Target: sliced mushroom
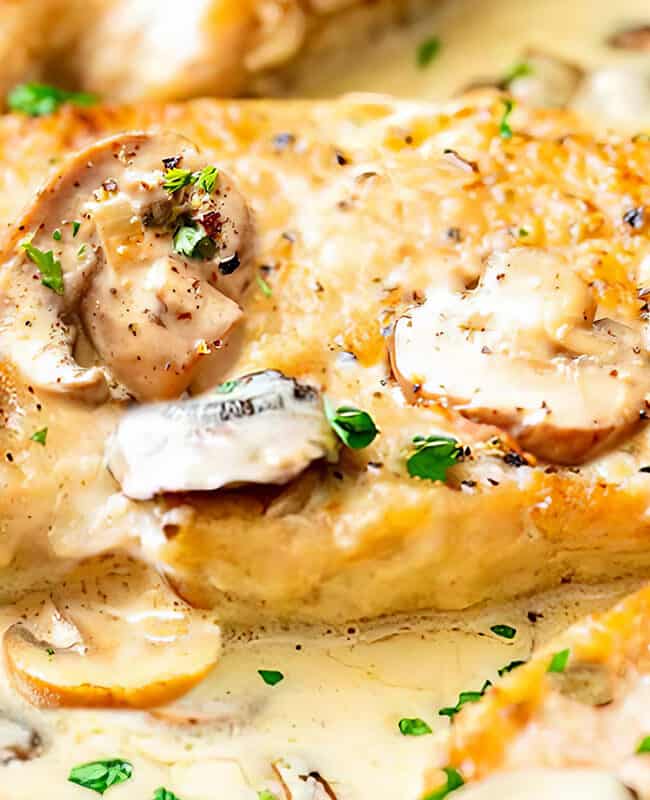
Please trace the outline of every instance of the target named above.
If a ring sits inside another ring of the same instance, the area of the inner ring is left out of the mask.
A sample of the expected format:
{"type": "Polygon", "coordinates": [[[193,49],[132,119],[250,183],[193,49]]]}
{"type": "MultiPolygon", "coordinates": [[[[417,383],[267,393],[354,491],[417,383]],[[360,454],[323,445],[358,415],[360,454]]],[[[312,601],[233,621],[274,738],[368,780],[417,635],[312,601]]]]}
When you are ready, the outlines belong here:
{"type": "Polygon", "coordinates": [[[576,662],[568,665],[565,670],[561,672],[549,673],[548,678],[552,683],[554,688],[564,696],[586,705],[601,706],[611,703],[614,698],[614,676],[605,664],[581,662],[576,662]]]}
{"type": "Polygon", "coordinates": [[[531,50],[526,53],[523,62],[527,68],[519,75],[515,74],[508,82],[506,87],[516,100],[532,105],[543,107],[563,107],[568,105],[578,88],[584,76],[583,70],[576,65],[558,57],[538,50],[531,50]]]}
{"type": "Polygon", "coordinates": [[[176,699],[198,683],[215,664],[220,652],[220,632],[213,618],[186,605],[160,577],[142,565],[128,560],[116,564],[103,560],[94,571],[87,569],[77,582],[66,582],[64,599],[44,600],[41,614],[13,625],[4,634],[3,645],[6,664],[11,680],[20,693],[36,706],[149,708],[176,699]]]}
{"type": "Polygon", "coordinates": [[[136,499],[148,499],[162,492],[203,491],[241,483],[283,484],[299,474],[313,461],[325,457],[335,459],[337,452],[336,439],[325,417],[322,400],[316,390],[274,371],[265,371],[246,376],[226,384],[211,393],[185,401],[135,407],[124,415],[108,445],[107,456],[109,468],[127,496],[136,499]]]}
{"type": "Polygon", "coordinates": [[[42,744],[40,735],[30,726],[4,715],[0,715],[0,764],[6,764],[12,761],[26,761],[38,757],[42,751],[42,744]]]}
{"type": "Polygon", "coordinates": [[[308,769],[294,759],[290,760],[281,759],[273,763],[272,767],[277,776],[283,791],[285,800],[337,800],[337,796],[329,782],[322,777],[319,772],[308,769]]]}
{"type": "Polygon", "coordinates": [[[609,320],[594,321],[596,306],[590,287],[559,257],[534,248],[518,248],[492,257],[476,290],[458,293],[440,289],[430,294],[424,304],[409,311],[396,324],[391,353],[393,368],[408,399],[429,398],[444,401],[475,422],[497,425],[517,439],[523,448],[554,463],[579,464],[638,424],[650,386],[649,363],[640,332],[609,320]]]}
{"type": "Polygon", "coordinates": [[[650,52],[650,24],[643,24],[631,27],[617,31],[608,38],[607,42],[610,46],[615,48],[643,52],[650,52]]]}
{"type": "Polygon", "coordinates": [[[2,329],[0,346],[32,385],[95,402],[105,399],[111,382],[122,384],[133,397],[144,400],[178,397],[190,384],[202,355],[220,347],[227,333],[243,314],[237,302],[250,279],[251,223],[247,205],[226,174],[218,173],[213,183],[196,179],[206,162],[189,142],[174,134],[127,133],[97,143],[72,157],[43,189],[18,224],[0,262],[7,262],[0,278],[2,329]],[[31,236],[31,246],[60,264],[64,286],[52,289],[42,283],[38,265],[20,243],[31,236]],[[98,364],[83,368],[74,359],[74,346],[81,329],[95,350],[98,364]],[[206,234],[188,257],[189,244],[179,245],[174,235],[181,227],[206,234]],[[193,178],[175,191],[164,187],[172,169],[185,169],[193,178]]]}
{"type": "Polygon", "coordinates": [[[259,698],[249,698],[225,701],[221,700],[198,700],[191,696],[174,703],[150,710],[149,713],[154,719],[175,727],[196,727],[216,729],[222,731],[226,731],[232,734],[250,726],[252,721],[258,713],[264,701],[259,698]]]}

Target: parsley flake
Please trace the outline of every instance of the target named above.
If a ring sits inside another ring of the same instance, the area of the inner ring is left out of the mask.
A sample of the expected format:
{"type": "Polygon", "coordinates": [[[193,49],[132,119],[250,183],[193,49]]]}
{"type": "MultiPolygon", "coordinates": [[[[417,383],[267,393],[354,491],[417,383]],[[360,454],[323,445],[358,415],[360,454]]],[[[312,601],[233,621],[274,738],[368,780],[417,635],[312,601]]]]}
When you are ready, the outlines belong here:
{"type": "Polygon", "coordinates": [[[442,45],[440,38],[436,36],[432,36],[421,43],[418,47],[416,53],[416,62],[418,67],[423,68],[427,67],[439,54],[442,45]]]}
{"type": "Polygon", "coordinates": [[[214,191],[219,173],[217,168],[213,166],[207,166],[198,174],[197,184],[199,188],[204,190],[206,193],[210,194],[214,191]]]}
{"type": "Polygon", "coordinates": [[[446,783],[441,787],[427,794],[422,800],[442,800],[445,798],[452,792],[464,785],[464,781],[460,773],[454,767],[445,767],[443,770],[446,776],[446,783]]]}
{"type": "Polygon", "coordinates": [[[413,438],[414,451],[407,460],[407,468],[409,476],[436,481],[445,481],[448,469],[456,463],[462,457],[462,448],[456,439],[440,436],[417,436],[413,438]]]}
{"type": "Polygon", "coordinates": [[[273,292],[271,287],[261,275],[259,272],[256,275],[256,281],[262,293],[265,297],[270,298],[273,292]]]}
{"type": "Polygon", "coordinates": [[[513,639],[516,635],[517,632],[516,629],[508,625],[504,625],[496,624],[498,625],[491,626],[490,630],[496,635],[509,640],[513,639]]]}
{"type": "Polygon", "coordinates": [[[284,680],[284,676],[282,672],[275,670],[266,670],[262,669],[257,671],[258,673],[265,683],[270,686],[274,686],[284,680]]]}
{"type": "Polygon", "coordinates": [[[78,221],[72,221],[71,226],[72,224],[72,228],[73,238],[77,238],[76,237],[82,224],[78,221]]]}
{"type": "Polygon", "coordinates": [[[216,245],[213,239],[206,234],[205,229],[201,226],[182,225],[175,233],[173,239],[173,245],[175,252],[188,257],[197,258],[205,260],[214,256],[216,252],[216,245]]]}
{"type": "Polygon", "coordinates": [[[35,442],[43,446],[47,445],[46,444],[47,436],[48,432],[48,428],[44,427],[33,434],[30,438],[30,440],[35,442]]]}
{"type": "Polygon", "coordinates": [[[498,673],[499,677],[503,677],[506,674],[512,671],[518,667],[524,665],[526,662],[522,660],[513,660],[503,667],[498,669],[498,673]]]}
{"type": "Polygon", "coordinates": [[[217,387],[216,391],[217,393],[226,394],[232,393],[239,383],[237,380],[230,380],[226,381],[217,387]]]}
{"type": "Polygon", "coordinates": [[[264,789],[264,790],[258,792],[258,800],[278,800],[278,796],[268,790],[264,789]]]}
{"type": "Polygon", "coordinates": [[[72,768],[68,777],[68,781],[89,789],[103,795],[109,787],[125,782],[130,779],[133,773],[133,767],[130,762],[120,759],[111,759],[86,763],[72,768]]]}
{"type": "Polygon", "coordinates": [[[643,754],[650,753],[650,736],[645,736],[639,743],[636,750],[636,754],[643,754]]]}
{"type": "Polygon", "coordinates": [[[570,649],[565,649],[554,654],[552,657],[546,672],[553,673],[563,673],[566,667],[570,656],[570,649]]]}
{"type": "Polygon", "coordinates": [[[154,792],[152,800],[180,800],[176,794],[169,790],[163,787],[158,787],[154,792]]]}
{"type": "Polygon", "coordinates": [[[461,692],[456,705],[452,707],[445,707],[440,709],[438,713],[441,716],[445,716],[452,718],[459,712],[465,704],[478,702],[484,695],[487,690],[493,685],[488,679],[483,685],[480,691],[469,691],[461,692]]]}
{"type": "Polygon", "coordinates": [[[512,82],[518,79],[532,75],[534,70],[531,64],[527,62],[520,62],[515,64],[508,70],[503,79],[502,86],[508,88],[512,82]]]}
{"type": "Polygon", "coordinates": [[[378,431],[370,415],[366,412],[352,406],[340,406],[335,411],[326,398],[325,403],[325,411],[329,424],[341,441],[348,447],[352,449],[361,449],[366,447],[377,437],[378,431]]]}
{"type": "Polygon", "coordinates": [[[197,176],[189,170],[180,168],[172,168],[165,173],[165,179],[163,184],[163,188],[172,194],[197,181],[197,176]]]}
{"type": "Polygon", "coordinates": [[[502,101],[504,108],[501,120],[500,119],[499,132],[502,139],[512,139],[513,133],[510,123],[510,116],[514,108],[514,103],[512,99],[507,98],[502,101]]]}
{"type": "Polygon", "coordinates": [[[64,295],[64,284],[61,263],[55,259],[52,250],[45,252],[35,247],[29,242],[25,242],[22,246],[30,260],[37,266],[41,276],[41,283],[52,290],[57,294],[64,295]]]}
{"type": "Polygon", "coordinates": [[[62,237],[62,233],[60,229],[56,228],[58,229],[55,229],[52,235],[53,240],[57,241],[61,241],[62,237]]]}
{"type": "Polygon", "coordinates": [[[48,115],[54,112],[66,102],[85,107],[90,106],[97,102],[97,98],[94,94],[71,92],[47,85],[36,83],[19,84],[11,90],[6,101],[11,111],[21,112],[33,117],[48,115]]]}
{"type": "Polygon", "coordinates": [[[430,734],[432,733],[432,729],[425,721],[420,718],[403,718],[399,720],[398,727],[403,736],[418,736],[430,734]]]}

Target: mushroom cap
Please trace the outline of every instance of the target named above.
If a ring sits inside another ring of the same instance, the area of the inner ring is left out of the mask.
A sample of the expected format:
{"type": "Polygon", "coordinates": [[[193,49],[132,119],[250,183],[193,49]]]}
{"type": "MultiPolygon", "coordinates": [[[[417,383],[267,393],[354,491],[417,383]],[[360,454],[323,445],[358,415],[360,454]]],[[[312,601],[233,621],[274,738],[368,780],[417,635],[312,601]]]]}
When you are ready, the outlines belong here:
{"type": "Polygon", "coordinates": [[[298,383],[276,371],[266,371],[242,377],[213,392],[187,400],[134,407],[123,416],[107,448],[108,467],[126,495],[134,499],[148,499],[162,492],[203,491],[240,483],[278,484],[287,482],[301,472],[314,460],[325,457],[335,459],[338,449],[336,438],[325,416],[322,400],[315,389],[298,383]]]}
{"type": "Polygon", "coordinates": [[[101,564],[82,573],[78,584],[66,582],[65,603],[44,599],[39,618],[9,626],[3,637],[4,656],[10,678],[20,693],[34,705],[48,707],[115,707],[148,708],[175,700],[197,684],[217,662],[221,645],[219,629],[210,615],[193,609],[180,600],[162,578],[149,569],[130,560],[125,560],[101,576],[101,564]]]}
{"type": "Polygon", "coordinates": [[[588,285],[553,254],[531,248],[519,248],[493,255],[480,282],[475,290],[459,293],[444,289],[431,292],[423,305],[411,309],[396,323],[391,354],[394,370],[408,399],[429,398],[445,402],[469,419],[503,428],[525,448],[552,463],[579,464],[638,423],[650,385],[650,368],[640,332],[610,320],[594,321],[596,305],[588,285]]]}
{"type": "Polygon", "coordinates": [[[182,169],[195,176],[208,164],[189,141],[173,133],[124,133],[93,144],[69,159],[41,190],[18,223],[0,258],[13,264],[4,274],[4,318],[12,324],[8,347],[13,361],[38,385],[51,390],[74,393],[91,402],[105,398],[109,381],[120,383],[130,395],[142,400],[178,397],[190,385],[203,355],[220,348],[230,329],[243,315],[238,303],[251,278],[252,222],[246,203],[228,175],[218,171],[213,191],[204,190],[196,180],[174,193],[164,186],[169,169],[182,169]],[[26,234],[31,235],[31,245],[44,253],[51,251],[62,269],[63,289],[59,294],[41,283],[39,270],[19,245],[26,234]],[[204,257],[178,252],[172,239],[182,225],[200,226],[213,243],[204,257]],[[84,369],[74,362],[75,339],[82,330],[96,353],[96,364],[84,369]]]}

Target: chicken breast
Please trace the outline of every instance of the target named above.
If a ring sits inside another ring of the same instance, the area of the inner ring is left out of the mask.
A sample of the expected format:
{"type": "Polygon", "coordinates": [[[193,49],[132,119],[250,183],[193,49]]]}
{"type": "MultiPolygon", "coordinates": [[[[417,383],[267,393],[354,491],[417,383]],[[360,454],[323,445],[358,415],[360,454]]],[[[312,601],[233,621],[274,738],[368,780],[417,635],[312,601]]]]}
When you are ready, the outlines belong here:
{"type": "Polygon", "coordinates": [[[239,92],[277,92],[285,88],[303,58],[328,59],[343,49],[369,41],[380,29],[416,16],[435,0],[385,0],[369,3],[358,0],[245,0],[236,4],[228,0],[191,0],[180,6],[172,0],[39,0],[2,0],[0,7],[0,50],[3,66],[0,75],[0,93],[4,96],[15,84],[27,80],[57,81],[63,86],[95,92],[107,99],[129,100],[168,100],[204,95],[228,96],[239,92]]]}
{"type": "MultiPolygon", "coordinates": [[[[518,797],[527,780],[540,784],[557,769],[557,791],[542,796],[566,796],[561,793],[562,772],[571,778],[573,769],[586,771],[581,780],[574,781],[574,793],[589,782],[589,770],[600,770],[600,787],[609,786],[605,797],[650,797],[648,692],[650,665],[648,650],[650,631],[650,588],[646,587],[621,601],[606,613],[591,616],[576,624],[527,663],[516,667],[486,692],[480,703],[466,703],[451,724],[449,735],[438,756],[441,766],[453,765],[467,785],[478,781],[474,794],[465,788],[453,797],[493,798],[491,786],[518,797]]],[[[432,787],[440,781],[437,769],[429,776],[432,787]]]]}
{"type": "MultiPolygon", "coordinates": [[[[650,205],[650,145],[644,137],[598,141],[566,112],[514,109],[504,136],[502,96],[489,93],[442,107],[369,96],[324,103],[199,101],[165,107],[65,109],[57,116],[35,120],[12,116],[0,120],[0,208],[4,219],[17,219],[52,169],[66,172],[66,156],[120,131],[173,131],[193,142],[202,160],[230,178],[251,214],[252,280],[239,299],[243,317],[219,348],[203,357],[188,389],[193,396],[228,391],[243,377],[274,369],[310,398],[308,424],[295,431],[322,431],[312,414],[327,413],[344,445],[337,456],[329,444],[306,447],[305,434],[295,434],[294,459],[302,472],[287,483],[291,473],[279,463],[268,479],[247,469],[220,478],[218,491],[188,491],[173,463],[165,470],[164,493],[147,500],[128,497],[105,463],[117,429],[131,411],[119,397],[98,402],[29,383],[30,364],[3,345],[0,520],[3,595],[54,579],[80,557],[124,547],[161,566],[179,592],[194,604],[219,607],[221,618],[244,623],[275,619],[340,621],[427,608],[456,609],[557,585],[647,572],[650,563],[648,493],[650,456],[645,396],[648,374],[645,294],[650,280],[650,246],[645,211],[650,205]],[[435,331],[466,324],[460,313],[442,324],[436,297],[451,296],[454,309],[474,302],[473,326],[484,313],[486,333],[477,350],[459,332],[450,351],[427,349],[435,331]],[[461,366],[471,353],[472,363],[495,358],[503,376],[471,404],[461,366]],[[371,417],[370,435],[351,448],[349,408],[371,417]],[[535,390],[523,408],[515,364],[535,378],[535,390]],[[424,334],[412,345],[398,335],[416,311],[424,334]],[[565,301],[547,272],[571,289],[565,301]],[[416,355],[426,378],[418,388],[416,355]],[[554,401],[543,408],[545,387],[554,401]]],[[[273,392],[258,406],[247,397],[215,406],[259,423],[258,410],[277,409],[246,440],[246,454],[258,442],[271,466],[274,436],[286,446],[292,409],[273,392]]],[[[81,320],[74,357],[79,366],[105,368],[81,320]]],[[[199,426],[211,415],[189,413],[181,395],[162,404],[168,419],[199,426]]],[[[28,269],[40,297],[44,296],[35,264],[11,257],[0,273],[6,287],[18,284],[15,269],[28,269]]],[[[30,340],[30,305],[3,306],[0,335],[22,314],[26,340],[30,340]]],[[[20,248],[20,237],[10,229],[4,246],[20,248]]],[[[47,247],[49,227],[38,234],[41,251],[47,247]]],[[[51,241],[55,254],[73,240],[51,241]]],[[[188,259],[193,270],[210,263],[188,259]]]]}

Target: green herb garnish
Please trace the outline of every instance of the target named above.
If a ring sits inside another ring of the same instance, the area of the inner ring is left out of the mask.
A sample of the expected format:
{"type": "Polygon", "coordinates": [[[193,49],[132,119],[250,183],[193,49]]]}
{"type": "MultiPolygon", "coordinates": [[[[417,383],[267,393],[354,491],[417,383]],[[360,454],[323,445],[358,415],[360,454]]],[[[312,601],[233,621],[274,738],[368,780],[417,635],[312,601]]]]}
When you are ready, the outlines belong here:
{"type": "Polygon", "coordinates": [[[636,754],[641,754],[650,753],[650,736],[645,736],[639,743],[636,750],[636,754]]]}
{"type": "Polygon", "coordinates": [[[502,139],[509,139],[513,137],[513,132],[509,122],[511,114],[514,108],[514,103],[511,99],[507,98],[502,101],[504,106],[504,110],[502,116],[499,127],[499,133],[502,139]]]}
{"type": "Polygon", "coordinates": [[[68,781],[102,794],[110,787],[124,782],[130,779],[133,773],[133,767],[130,762],[120,759],[112,759],[86,763],[72,768],[68,777],[68,781]]]}
{"type": "Polygon", "coordinates": [[[232,393],[237,386],[239,382],[236,380],[230,380],[226,381],[217,387],[216,392],[218,393],[227,394],[232,393]]]}
{"type": "Polygon", "coordinates": [[[447,474],[447,470],[459,460],[463,451],[456,439],[439,436],[417,436],[413,438],[414,451],[407,460],[407,469],[410,476],[435,481],[445,481],[447,474]]]}
{"type": "Polygon", "coordinates": [[[64,103],[72,103],[79,106],[90,106],[97,102],[97,97],[89,93],[67,91],[48,85],[36,83],[26,83],[14,87],[8,95],[7,102],[10,110],[21,112],[34,117],[46,115],[53,113],[64,103]]]}
{"type": "Polygon", "coordinates": [[[484,695],[488,688],[489,688],[493,685],[488,679],[484,684],[480,691],[468,691],[460,693],[457,704],[452,707],[445,707],[440,709],[438,713],[441,716],[446,716],[452,718],[460,711],[465,704],[478,702],[484,695]]]}
{"type": "Polygon", "coordinates": [[[217,168],[213,166],[207,166],[198,174],[197,184],[199,188],[204,190],[206,193],[210,194],[214,191],[219,173],[217,168]]]}
{"type": "Polygon", "coordinates": [[[418,67],[423,68],[427,67],[437,56],[441,48],[441,42],[440,38],[436,36],[432,36],[421,43],[418,47],[416,53],[416,62],[418,67]]]}
{"type": "Polygon", "coordinates": [[[72,224],[72,228],[73,238],[77,238],[76,237],[82,224],[78,221],[72,221],[71,226],[72,224]]]}
{"type": "Polygon", "coordinates": [[[30,260],[38,267],[41,277],[42,284],[56,293],[60,295],[64,295],[64,284],[61,263],[55,259],[52,250],[45,252],[35,247],[29,242],[25,242],[22,246],[30,260]]]}
{"type": "Polygon", "coordinates": [[[565,649],[554,654],[552,657],[548,667],[547,672],[552,673],[563,673],[566,667],[570,656],[570,649],[565,649]]]}
{"type": "Polygon", "coordinates": [[[524,665],[526,662],[522,660],[513,660],[503,667],[498,669],[498,673],[499,677],[504,677],[502,676],[512,671],[518,667],[524,665]]]}
{"type": "Polygon", "coordinates": [[[503,625],[498,624],[498,625],[491,626],[490,630],[496,635],[509,640],[513,639],[516,635],[516,629],[508,625],[503,625]]]}
{"type": "Polygon", "coordinates": [[[275,670],[266,670],[260,669],[258,673],[267,685],[274,686],[281,682],[285,678],[282,672],[275,670]]]}
{"type": "Polygon", "coordinates": [[[82,243],[78,249],[77,254],[77,258],[82,258],[86,252],[86,245],[84,242],[83,245],[82,243]]]}
{"type": "Polygon", "coordinates": [[[55,229],[52,235],[53,240],[57,241],[61,241],[62,237],[62,233],[60,229],[56,228],[58,229],[55,229]]]}
{"type": "Polygon", "coordinates": [[[216,251],[216,244],[213,239],[206,234],[205,229],[201,226],[196,226],[182,225],[175,233],[173,239],[173,245],[175,252],[188,257],[199,258],[205,260],[213,257],[216,251]]]}
{"type": "Polygon", "coordinates": [[[399,720],[398,726],[401,733],[406,736],[418,736],[430,734],[432,733],[432,729],[425,721],[420,718],[403,718],[399,720]]]}
{"type": "Polygon", "coordinates": [[[35,432],[30,438],[30,440],[35,442],[43,446],[47,445],[46,444],[48,430],[47,426],[35,432]]]}
{"type": "Polygon", "coordinates": [[[278,796],[268,790],[264,789],[264,790],[258,792],[258,800],[278,800],[278,796]]]}
{"type": "Polygon", "coordinates": [[[163,787],[158,787],[154,792],[152,800],[180,800],[176,794],[167,789],[163,787]]]}
{"type": "Polygon", "coordinates": [[[197,175],[189,170],[180,168],[172,168],[165,173],[165,179],[163,184],[163,188],[172,194],[189,185],[196,182],[197,178],[197,175]]]}
{"type": "Polygon", "coordinates": [[[351,406],[340,406],[335,411],[326,399],[325,404],[325,411],[329,424],[342,442],[351,449],[361,449],[366,447],[377,437],[378,431],[370,415],[366,412],[351,406]]]}
{"type": "Polygon", "coordinates": [[[532,75],[534,71],[530,63],[526,62],[520,62],[513,65],[508,71],[504,77],[502,83],[503,87],[508,88],[514,80],[532,75]]]}
{"type": "Polygon", "coordinates": [[[49,647],[47,648],[46,649],[46,653],[49,657],[53,657],[55,655],[55,651],[53,648],[49,647]]]}
{"type": "Polygon", "coordinates": [[[272,296],[272,289],[270,286],[260,274],[259,271],[256,275],[256,281],[258,285],[264,296],[268,298],[272,296]]]}
{"type": "Polygon", "coordinates": [[[460,773],[454,767],[446,767],[442,769],[446,775],[446,784],[439,788],[427,794],[422,800],[442,800],[455,790],[464,785],[464,781],[460,773]]]}

